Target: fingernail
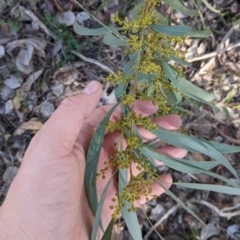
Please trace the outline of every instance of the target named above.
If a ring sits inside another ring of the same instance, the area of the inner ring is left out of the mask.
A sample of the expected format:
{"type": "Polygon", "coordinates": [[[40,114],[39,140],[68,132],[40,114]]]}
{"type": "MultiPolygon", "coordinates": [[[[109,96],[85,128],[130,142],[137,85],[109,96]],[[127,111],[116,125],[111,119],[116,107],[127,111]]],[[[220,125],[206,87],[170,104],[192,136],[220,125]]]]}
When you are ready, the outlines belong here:
{"type": "Polygon", "coordinates": [[[86,86],[82,92],[88,95],[90,95],[94,93],[98,90],[99,86],[97,82],[95,81],[90,82],[87,86],[86,86]]]}

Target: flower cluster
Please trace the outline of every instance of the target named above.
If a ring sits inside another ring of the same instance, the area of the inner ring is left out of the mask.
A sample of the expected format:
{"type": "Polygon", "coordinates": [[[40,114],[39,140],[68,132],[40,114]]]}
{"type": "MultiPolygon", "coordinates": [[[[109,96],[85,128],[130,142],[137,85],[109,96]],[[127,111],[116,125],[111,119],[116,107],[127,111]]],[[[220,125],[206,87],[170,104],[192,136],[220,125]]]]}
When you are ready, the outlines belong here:
{"type": "MultiPolygon", "coordinates": [[[[171,55],[182,58],[184,53],[178,52],[174,50],[174,44],[182,43],[185,39],[184,37],[174,37],[166,35],[156,31],[152,28],[152,24],[157,24],[161,23],[155,8],[161,4],[161,0],[145,0],[142,8],[138,9],[135,19],[130,20],[126,17],[122,20],[117,13],[113,16],[112,21],[121,26],[123,32],[127,37],[127,41],[130,47],[128,53],[137,56],[130,67],[131,71],[124,72],[119,71],[115,74],[110,74],[105,80],[116,86],[119,82],[126,87],[121,98],[121,102],[124,107],[129,107],[130,111],[124,113],[122,119],[108,122],[105,127],[108,132],[115,132],[119,134],[120,138],[124,140],[124,145],[123,149],[117,149],[112,156],[108,156],[108,160],[104,162],[105,166],[97,175],[105,178],[105,173],[110,167],[119,170],[124,169],[128,169],[129,180],[127,184],[123,189],[122,192],[116,193],[116,197],[112,199],[113,204],[109,207],[115,211],[112,216],[115,220],[127,202],[131,204],[129,211],[135,211],[135,205],[141,198],[145,198],[146,201],[155,196],[152,195],[152,184],[156,175],[148,158],[141,152],[144,145],[140,136],[136,129],[140,127],[151,131],[157,129],[157,125],[153,122],[151,117],[144,117],[134,112],[134,104],[137,99],[144,100],[151,100],[158,108],[157,115],[163,116],[168,114],[173,110],[168,101],[169,92],[176,91],[170,82],[166,77],[166,72],[159,62],[158,55],[167,61],[171,55]],[[135,171],[132,170],[134,165],[135,171]],[[137,172],[140,174],[133,174],[137,172]]],[[[119,148],[120,141],[117,145],[119,148]]]]}

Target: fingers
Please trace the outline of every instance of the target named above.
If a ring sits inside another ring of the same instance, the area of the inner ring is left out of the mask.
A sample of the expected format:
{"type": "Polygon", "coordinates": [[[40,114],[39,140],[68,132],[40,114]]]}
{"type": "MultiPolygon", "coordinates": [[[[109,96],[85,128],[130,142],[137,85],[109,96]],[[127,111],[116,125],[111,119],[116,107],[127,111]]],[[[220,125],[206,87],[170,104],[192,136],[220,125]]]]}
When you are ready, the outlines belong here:
{"type": "MultiPolygon", "coordinates": [[[[157,124],[160,127],[164,128],[168,130],[176,130],[181,127],[182,122],[181,118],[178,115],[172,114],[171,115],[160,117],[155,118],[151,121],[157,124]]],[[[147,130],[141,127],[138,128],[138,129],[141,136],[144,141],[148,141],[153,139],[157,137],[154,134],[147,130]]]]}
{"type": "MultiPolygon", "coordinates": [[[[86,152],[87,150],[93,134],[95,130],[109,110],[115,105],[113,104],[109,105],[107,105],[99,108],[95,110],[93,114],[88,118],[86,120],[80,134],[79,141],[85,150],[86,152]],[[84,141],[82,140],[84,137],[84,141]]],[[[134,111],[138,114],[142,114],[143,117],[148,116],[153,114],[157,111],[158,107],[155,105],[153,105],[151,101],[144,101],[136,100],[134,106],[134,111]]],[[[110,119],[112,121],[122,118],[122,112],[121,105],[119,105],[115,110],[112,115],[110,119]]]]}
{"type": "MultiPolygon", "coordinates": [[[[164,193],[165,191],[159,184],[158,182],[154,182],[152,185],[152,191],[151,196],[147,197],[149,198],[147,199],[143,196],[141,197],[139,201],[135,203],[136,205],[136,206],[140,204],[140,205],[143,204],[148,201],[154,198],[153,196],[158,196],[164,193]]],[[[163,186],[168,189],[171,187],[173,181],[171,175],[169,174],[165,174],[161,176],[161,180],[160,181],[163,186]]]]}
{"type": "Polygon", "coordinates": [[[187,151],[185,149],[181,149],[173,146],[164,146],[166,147],[162,147],[158,149],[157,150],[157,151],[165,155],[176,158],[183,158],[187,155],[187,151]]]}
{"type": "Polygon", "coordinates": [[[55,151],[56,155],[59,151],[66,150],[71,151],[75,143],[75,141],[82,127],[84,120],[92,114],[96,108],[100,98],[102,90],[101,84],[96,81],[91,81],[86,87],[83,92],[75,96],[64,99],[60,105],[43,127],[36,135],[36,137],[42,146],[46,147],[50,143],[52,151],[55,151]]]}
{"type": "MultiPolygon", "coordinates": [[[[155,105],[153,105],[151,101],[146,101],[136,100],[134,104],[134,109],[135,113],[140,114],[142,114],[143,117],[151,115],[155,113],[158,109],[159,108],[155,105]]],[[[107,105],[97,109],[96,110],[87,120],[86,118],[86,123],[92,126],[93,127],[97,127],[101,121],[107,113],[114,105],[115,104],[110,104],[112,105],[107,105]]],[[[120,104],[113,113],[110,120],[114,121],[115,120],[121,118],[122,118],[122,107],[120,104]]]]}

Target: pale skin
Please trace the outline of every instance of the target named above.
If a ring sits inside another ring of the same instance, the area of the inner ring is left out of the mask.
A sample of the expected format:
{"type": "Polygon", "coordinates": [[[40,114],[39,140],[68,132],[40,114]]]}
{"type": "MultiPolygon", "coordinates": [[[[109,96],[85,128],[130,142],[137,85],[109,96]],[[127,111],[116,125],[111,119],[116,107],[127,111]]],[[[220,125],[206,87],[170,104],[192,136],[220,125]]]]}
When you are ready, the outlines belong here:
{"type": "MultiPolygon", "coordinates": [[[[100,108],[96,108],[100,98],[102,89],[100,83],[92,81],[84,90],[81,94],[65,99],[54,113],[32,140],[26,152],[21,166],[11,186],[4,202],[0,209],[0,240],[46,240],[59,239],[84,240],[90,238],[94,216],[87,197],[84,182],[84,175],[86,155],[89,144],[94,131],[106,113],[113,106],[105,106],[100,108]]],[[[98,170],[104,166],[103,162],[108,160],[108,155],[112,153],[115,147],[114,143],[118,141],[118,135],[115,133],[108,133],[104,140],[99,161],[98,170]]],[[[103,209],[102,216],[103,223],[106,228],[110,220],[112,212],[108,207],[112,204],[111,200],[116,192],[117,188],[117,184],[115,179],[110,186],[103,209]]],[[[176,115],[169,115],[169,116],[153,119],[161,127],[171,130],[177,130],[181,125],[181,119],[176,115]]],[[[153,114],[158,108],[149,102],[137,101],[134,108],[137,113],[146,116],[153,114]]],[[[186,155],[186,151],[172,146],[168,146],[157,149],[162,153],[174,157],[181,158],[186,155]]],[[[100,196],[113,170],[111,168],[106,175],[106,179],[98,178],[97,183],[98,194],[100,196]]],[[[167,174],[162,176],[162,181],[166,187],[170,188],[172,181],[171,175],[167,174]]],[[[144,140],[148,140],[154,137],[151,133],[143,129],[139,129],[144,140]]],[[[153,184],[153,194],[160,195],[165,191],[157,184],[153,184]]],[[[112,120],[121,117],[121,109],[119,106],[112,116],[112,120]]],[[[137,170],[133,167],[133,174],[138,174],[137,170]]],[[[146,200],[142,198],[139,203],[143,204],[146,200]]]]}

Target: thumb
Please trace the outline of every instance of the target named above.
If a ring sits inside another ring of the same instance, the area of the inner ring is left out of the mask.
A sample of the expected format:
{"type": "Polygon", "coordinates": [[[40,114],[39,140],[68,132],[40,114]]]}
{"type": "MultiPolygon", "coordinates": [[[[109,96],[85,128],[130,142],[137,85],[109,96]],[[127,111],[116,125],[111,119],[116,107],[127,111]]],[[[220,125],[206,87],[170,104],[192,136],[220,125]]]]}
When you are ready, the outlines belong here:
{"type": "Polygon", "coordinates": [[[82,127],[84,120],[90,116],[93,113],[97,106],[101,95],[102,89],[101,84],[96,81],[91,81],[80,94],[64,99],[60,105],[50,118],[44,125],[42,128],[35,136],[38,143],[37,145],[44,149],[43,147],[51,148],[55,153],[55,154],[62,150],[67,150],[71,151],[75,143],[77,137],[82,127]]]}

